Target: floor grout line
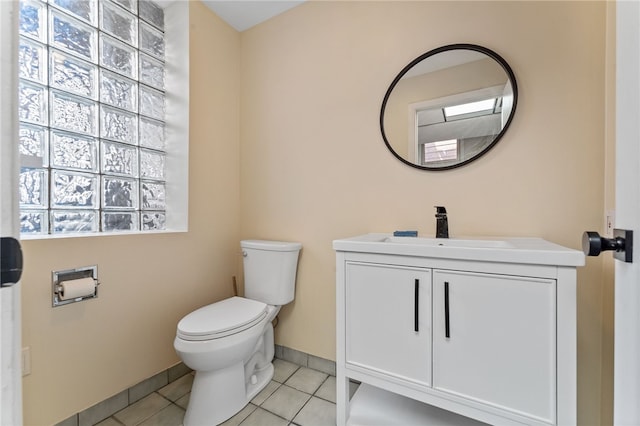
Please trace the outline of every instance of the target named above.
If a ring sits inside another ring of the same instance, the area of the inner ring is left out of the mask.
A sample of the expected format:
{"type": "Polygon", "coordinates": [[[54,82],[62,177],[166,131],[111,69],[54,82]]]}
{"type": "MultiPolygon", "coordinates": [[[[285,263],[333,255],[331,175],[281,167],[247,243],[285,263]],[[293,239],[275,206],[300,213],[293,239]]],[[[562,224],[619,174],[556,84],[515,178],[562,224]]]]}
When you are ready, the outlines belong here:
{"type": "MultiPolygon", "coordinates": [[[[326,372],[305,367],[327,375],[314,390],[310,393],[286,384],[303,366],[298,366],[280,382],[272,379],[273,383],[277,384],[276,389],[259,404],[248,402],[255,407],[237,424],[241,426],[245,426],[252,423],[249,419],[258,409],[263,410],[283,421],[289,426],[296,426],[300,424],[293,421],[315,397],[319,399],[335,406],[335,402],[317,395],[320,390],[333,375],[326,372]],[[308,398],[300,408],[295,413],[290,420],[263,407],[263,405],[281,386],[286,386],[290,389],[308,396],[308,398]]],[[[160,392],[161,389],[157,389],[148,395],[155,393],[170,404],[152,413],[145,413],[144,419],[136,422],[136,425],[140,425],[151,418],[172,405],[179,409],[182,413],[186,413],[186,409],[177,404],[177,401],[190,393],[181,396],[174,401],[160,392]]],[[[102,421],[107,425],[129,426],[115,417],[119,412],[102,421]]],[[[180,424],[174,426],[182,426],[181,422],[180,424]]],[[[234,419],[232,417],[228,420],[234,419]]]]}

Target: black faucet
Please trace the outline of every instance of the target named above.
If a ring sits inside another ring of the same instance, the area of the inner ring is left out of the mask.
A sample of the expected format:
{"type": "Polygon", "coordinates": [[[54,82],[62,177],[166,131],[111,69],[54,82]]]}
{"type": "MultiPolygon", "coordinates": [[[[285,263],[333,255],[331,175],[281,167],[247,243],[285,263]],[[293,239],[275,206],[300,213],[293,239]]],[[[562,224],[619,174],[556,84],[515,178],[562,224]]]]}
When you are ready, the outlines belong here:
{"type": "Polygon", "coordinates": [[[436,238],[449,238],[447,213],[445,207],[441,206],[434,206],[436,209],[436,215],[435,213],[436,221],[436,238]]]}

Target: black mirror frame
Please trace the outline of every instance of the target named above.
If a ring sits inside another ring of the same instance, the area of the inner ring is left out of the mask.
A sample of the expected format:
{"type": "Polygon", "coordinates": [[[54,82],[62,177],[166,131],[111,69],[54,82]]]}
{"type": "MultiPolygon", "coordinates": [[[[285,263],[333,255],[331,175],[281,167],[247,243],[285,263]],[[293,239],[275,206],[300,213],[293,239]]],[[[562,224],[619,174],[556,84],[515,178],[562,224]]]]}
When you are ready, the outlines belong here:
{"type": "Polygon", "coordinates": [[[515,76],[511,68],[503,58],[492,50],[482,46],[471,44],[457,43],[436,48],[425,53],[416,58],[403,68],[392,82],[384,97],[381,108],[380,117],[380,130],[386,146],[393,155],[402,162],[412,167],[423,170],[434,171],[442,171],[457,168],[476,160],[484,155],[500,141],[512,122],[516,110],[518,97],[518,90],[515,76]],[[513,89],[513,100],[512,111],[503,128],[493,141],[479,153],[473,157],[455,164],[441,167],[431,167],[418,165],[411,162],[402,157],[393,149],[388,140],[384,128],[384,114],[388,100],[393,90],[403,76],[414,66],[423,60],[433,55],[452,50],[470,50],[482,53],[490,57],[500,64],[511,82],[513,89]]]}

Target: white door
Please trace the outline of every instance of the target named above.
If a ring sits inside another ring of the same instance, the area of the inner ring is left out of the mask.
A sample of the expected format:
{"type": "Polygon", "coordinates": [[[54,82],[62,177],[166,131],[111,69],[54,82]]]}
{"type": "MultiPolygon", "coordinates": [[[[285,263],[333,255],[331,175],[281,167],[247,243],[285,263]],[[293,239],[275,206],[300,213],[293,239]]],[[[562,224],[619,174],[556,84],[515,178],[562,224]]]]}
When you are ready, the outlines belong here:
{"type": "MultiPolygon", "coordinates": [[[[17,70],[16,62],[17,54],[17,22],[18,6],[17,1],[0,0],[0,237],[4,237],[7,242],[9,237],[18,238],[17,191],[18,166],[17,149],[17,70]]],[[[22,425],[22,399],[20,354],[21,350],[20,285],[6,282],[0,289],[0,425],[22,425]]],[[[8,251],[6,247],[0,255],[6,260],[8,251]]],[[[3,270],[3,277],[7,277],[3,270]]]]}
{"type": "Polygon", "coordinates": [[[634,251],[632,264],[616,261],[615,272],[615,320],[614,373],[614,425],[640,425],[640,347],[640,256],[638,256],[640,231],[640,1],[617,1],[617,12],[616,58],[617,64],[616,87],[616,228],[634,230],[634,251]]]}
{"type": "Polygon", "coordinates": [[[431,269],[381,264],[349,262],[346,271],[348,284],[345,291],[346,305],[346,363],[380,372],[425,386],[430,386],[431,379],[431,269]]]}

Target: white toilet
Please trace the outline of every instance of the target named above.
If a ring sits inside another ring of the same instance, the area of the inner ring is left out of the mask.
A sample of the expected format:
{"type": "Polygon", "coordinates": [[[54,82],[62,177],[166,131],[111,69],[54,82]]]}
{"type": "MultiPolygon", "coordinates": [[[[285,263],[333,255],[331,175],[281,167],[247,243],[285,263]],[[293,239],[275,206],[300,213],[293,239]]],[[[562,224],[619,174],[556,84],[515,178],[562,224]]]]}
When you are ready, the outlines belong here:
{"type": "Polygon", "coordinates": [[[188,407],[184,420],[184,426],[202,426],[219,424],[236,414],[259,392],[268,384],[273,375],[274,338],[272,322],[282,306],[294,300],[298,254],[302,247],[300,243],[269,241],[248,240],[240,242],[243,256],[245,297],[232,297],[198,309],[184,317],[178,324],[174,347],[184,364],[196,371],[188,407]]]}

